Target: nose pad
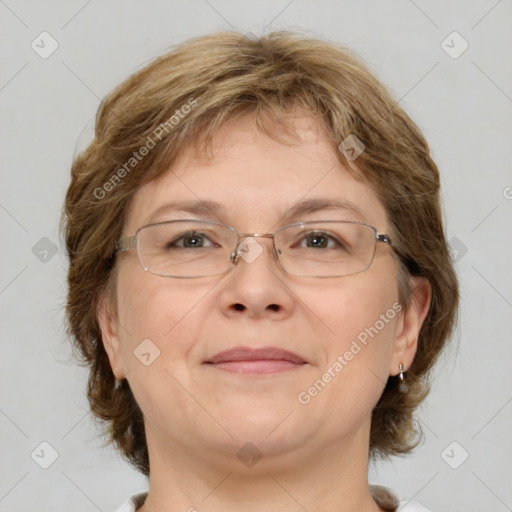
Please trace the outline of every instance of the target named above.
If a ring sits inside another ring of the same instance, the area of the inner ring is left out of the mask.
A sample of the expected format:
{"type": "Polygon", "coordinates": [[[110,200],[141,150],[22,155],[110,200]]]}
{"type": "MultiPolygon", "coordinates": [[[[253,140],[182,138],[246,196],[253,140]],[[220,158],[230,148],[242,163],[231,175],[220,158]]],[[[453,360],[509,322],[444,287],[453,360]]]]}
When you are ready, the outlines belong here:
{"type": "MultiPolygon", "coordinates": [[[[240,257],[247,263],[253,263],[264,251],[264,246],[257,241],[255,237],[247,237],[241,241],[235,250],[231,253],[230,258],[233,264],[236,264],[240,257]]],[[[272,246],[274,258],[278,261],[278,254],[274,247],[273,238],[272,239],[272,246]]]]}
{"type": "Polygon", "coordinates": [[[252,263],[262,254],[264,249],[260,243],[258,243],[254,237],[248,237],[241,241],[236,249],[232,255],[232,260],[234,264],[240,257],[247,263],[252,263]]]}

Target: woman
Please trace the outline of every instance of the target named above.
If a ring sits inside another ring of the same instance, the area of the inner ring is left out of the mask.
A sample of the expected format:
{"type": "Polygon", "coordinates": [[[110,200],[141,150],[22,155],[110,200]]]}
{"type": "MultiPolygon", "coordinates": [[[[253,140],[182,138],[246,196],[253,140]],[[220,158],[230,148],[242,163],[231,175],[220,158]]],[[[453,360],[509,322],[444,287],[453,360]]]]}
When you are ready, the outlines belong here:
{"type": "MultiPolygon", "coordinates": [[[[95,139],[74,161],[63,220],[69,260],[68,328],[83,362],[90,367],[88,396],[93,413],[104,421],[111,440],[132,465],[149,478],[149,492],[130,497],[118,512],[269,510],[362,511],[397,510],[399,500],[390,490],[368,485],[369,458],[410,452],[419,440],[412,413],[428,392],[428,374],[454,329],[459,289],[444,236],[439,200],[439,174],[426,142],[416,125],[358,58],[340,46],[287,32],[272,33],[257,39],[226,31],[188,41],[131,76],[103,101],[97,114],[95,139]]],[[[407,510],[425,510],[409,502],[407,510]]]]}

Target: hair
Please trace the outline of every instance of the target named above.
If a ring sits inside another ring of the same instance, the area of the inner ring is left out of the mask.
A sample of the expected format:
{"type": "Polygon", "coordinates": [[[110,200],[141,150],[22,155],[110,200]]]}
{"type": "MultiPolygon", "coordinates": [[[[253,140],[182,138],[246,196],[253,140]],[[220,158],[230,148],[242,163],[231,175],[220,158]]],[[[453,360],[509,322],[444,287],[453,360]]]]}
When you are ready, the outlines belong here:
{"type": "Polygon", "coordinates": [[[407,374],[408,392],[400,388],[398,377],[390,377],[371,417],[370,454],[374,458],[411,452],[422,436],[412,414],[428,393],[431,370],[452,333],[456,322],[459,291],[444,232],[440,202],[440,177],[422,132],[355,53],[336,43],[310,38],[295,32],[279,31],[256,38],[233,32],[219,32],[188,40],[135,72],[103,99],[97,111],[94,140],[74,158],[62,218],[62,228],[69,260],[67,308],[67,329],[78,361],[89,368],[87,394],[92,413],[101,421],[104,433],[131,465],[147,476],[150,471],[143,416],[126,379],[116,381],[104,348],[97,316],[98,305],[105,300],[115,312],[114,282],[116,265],[113,250],[115,241],[121,236],[125,211],[133,194],[143,185],[169,171],[174,161],[189,147],[204,155],[211,151],[213,138],[225,124],[244,114],[252,114],[259,130],[284,144],[275,132],[290,131],[290,118],[298,112],[317,118],[325,129],[325,134],[336,147],[352,134],[365,146],[355,162],[341,149],[337,150],[340,160],[354,177],[369,184],[386,209],[397,263],[399,299],[406,308],[411,302],[411,276],[426,277],[432,289],[430,308],[421,329],[415,358],[407,374]]]}

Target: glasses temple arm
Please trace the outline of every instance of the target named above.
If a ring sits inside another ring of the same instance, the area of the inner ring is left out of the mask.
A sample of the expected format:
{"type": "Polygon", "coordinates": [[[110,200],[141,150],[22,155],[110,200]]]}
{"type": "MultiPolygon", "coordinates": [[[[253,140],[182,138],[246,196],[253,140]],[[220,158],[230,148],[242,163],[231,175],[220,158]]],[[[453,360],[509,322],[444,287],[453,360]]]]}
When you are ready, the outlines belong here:
{"type": "Polygon", "coordinates": [[[114,252],[125,252],[136,246],[136,237],[134,236],[130,236],[121,239],[115,242],[114,247],[114,252]]]}

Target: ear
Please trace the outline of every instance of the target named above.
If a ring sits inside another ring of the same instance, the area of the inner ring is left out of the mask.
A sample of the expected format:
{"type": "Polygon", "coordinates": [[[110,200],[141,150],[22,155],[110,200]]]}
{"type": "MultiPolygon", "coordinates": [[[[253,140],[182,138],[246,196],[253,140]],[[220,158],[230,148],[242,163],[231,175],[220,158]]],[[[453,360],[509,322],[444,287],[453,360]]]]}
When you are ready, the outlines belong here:
{"type": "Polygon", "coordinates": [[[126,372],[123,365],[121,347],[121,342],[118,333],[119,331],[117,319],[117,314],[113,309],[109,299],[104,294],[100,299],[97,308],[97,318],[102,334],[102,342],[109,359],[112,370],[116,378],[120,380],[126,378],[126,372]]]}
{"type": "Polygon", "coordinates": [[[414,359],[417,349],[420,330],[427,315],[430,307],[431,297],[431,286],[429,281],[425,278],[416,277],[411,279],[412,290],[412,296],[410,304],[402,313],[401,321],[398,324],[389,373],[391,375],[399,375],[399,365],[402,364],[405,372],[410,367],[414,359]]]}

